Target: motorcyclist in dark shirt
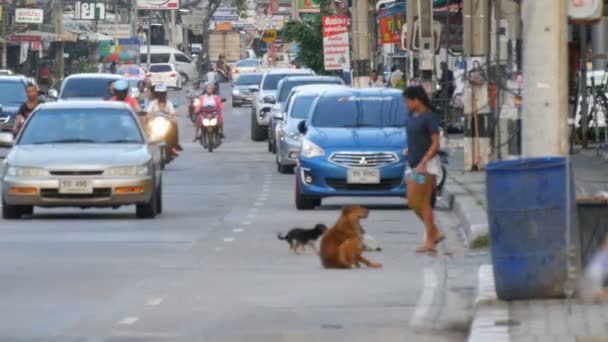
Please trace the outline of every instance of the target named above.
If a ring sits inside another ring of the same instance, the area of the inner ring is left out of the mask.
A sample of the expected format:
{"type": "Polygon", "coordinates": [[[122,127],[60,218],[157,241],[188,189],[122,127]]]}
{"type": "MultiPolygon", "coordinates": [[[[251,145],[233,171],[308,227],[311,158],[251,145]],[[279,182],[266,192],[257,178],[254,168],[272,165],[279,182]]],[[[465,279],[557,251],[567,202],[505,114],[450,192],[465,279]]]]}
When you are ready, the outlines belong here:
{"type": "Polygon", "coordinates": [[[23,125],[29,116],[33,111],[40,103],[39,97],[39,90],[37,86],[32,83],[28,83],[26,87],[27,96],[27,100],[22,105],[19,109],[16,117],[13,129],[14,134],[17,135],[20,131],[22,129],[23,125]]]}

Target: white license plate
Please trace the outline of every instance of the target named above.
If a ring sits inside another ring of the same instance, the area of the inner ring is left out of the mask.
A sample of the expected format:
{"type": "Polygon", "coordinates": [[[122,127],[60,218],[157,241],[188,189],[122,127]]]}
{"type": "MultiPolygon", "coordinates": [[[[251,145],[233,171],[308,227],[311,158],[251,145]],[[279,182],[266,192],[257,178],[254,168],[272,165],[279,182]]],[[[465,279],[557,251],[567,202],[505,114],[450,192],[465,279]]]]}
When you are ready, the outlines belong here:
{"type": "Polygon", "coordinates": [[[89,194],[93,193],[93,187],[91,181],[87,180],[59,180],[59,193],[64,194],[89,194]]]}
{"type": "Polygon", "coordinates": [[[347,174],[347,184],[380,184],[380,169],[371,169],[357,168],[355,169],[348,169],[347,174]]]}

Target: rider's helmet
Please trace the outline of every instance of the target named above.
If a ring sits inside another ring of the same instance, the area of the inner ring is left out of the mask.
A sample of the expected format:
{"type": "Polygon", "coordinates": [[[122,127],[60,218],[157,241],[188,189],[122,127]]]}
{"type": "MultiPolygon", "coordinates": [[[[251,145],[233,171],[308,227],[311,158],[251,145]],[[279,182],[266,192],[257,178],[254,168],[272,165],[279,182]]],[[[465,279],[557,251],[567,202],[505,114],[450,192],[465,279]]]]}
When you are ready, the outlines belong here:
{"type": "Polygon", "coordinates": [[[127,81],[123,79],[119,80],[114,83],[114,91],[116,96],[119,100],[123,100],[127,97],[128,91],[129,86],[127,81]]]}

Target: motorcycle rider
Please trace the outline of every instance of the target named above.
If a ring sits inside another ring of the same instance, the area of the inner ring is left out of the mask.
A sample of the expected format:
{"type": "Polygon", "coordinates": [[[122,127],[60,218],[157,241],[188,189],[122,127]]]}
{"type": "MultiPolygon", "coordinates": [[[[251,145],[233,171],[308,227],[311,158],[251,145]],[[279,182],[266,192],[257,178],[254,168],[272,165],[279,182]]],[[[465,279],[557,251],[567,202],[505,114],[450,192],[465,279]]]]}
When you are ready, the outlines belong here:
{"type": "Polygon", "coordinates": [[[155,86],[154,90],[155,98],[151,101],[146,109],[148,116],[152,118],[158,114],[161,114],[169,120],[171,124],[171,128],[167,134],[167,142],[171,147],[171,151],[174,155],[178,155],[183,149],[179,143],[179,139],[177,117],[177,113],[171,101],[167,99],[167,85],[160,83],[155,86]]]}
{"type": "Polygon", "coordinates": [[[231,78],[231,71],[229,66],[225,59],[225,55],[221,54],[220,54],[218,58],[218,62],[216,63],[216,67],[217,71],[221,72],[223,75],[226,81],[229,81],[231,78]]]}
{"type": "Polygon", "coordinates": [[[195,113],[198,108],[195,107],[195,100],[199,99],[204,93],[204,91],[201,87],[200,81],[194,81],[192,86],[191,88],[187,90],[186,95],[188,102],[189,106],[188,111],[189,109],[189,114],[191,118],[195,115],[197,115],[195,113]]]}
{"type": "Polygon", "coordinates": [[[111,100],[112,101],[124,102],[128,104],[136,113],[140,111],[140,106],[138,100],[128,95],[129,89],[129,85],[127,81],[122,79],[114,82],[114,95],[111,100]]]}
{"type": "MultiPolygon", "coordinates": [[[[206,92],[199,99],[201,109],[202,108],[209,107],[213,107],[218,109],[218,127],[221,137],[225,138],[224,134],[223,125],[224,121],[223,114],[223,105],[222,101],[215,91],[215,85],[209,82],[206,86],[206,92]]],[[[202,112],[198,114],[195,126],[195,137],[193,141],[195,142],[201,138],[200,132],[202,128],[202,112]]]]}
{"type": "Polygon", "coordinates": [[[15,136],[19,133],[24,124],[26,120],[33,111],[40,103],[38,95],[39,95],[39,91],[37,86],[32,83],[28,83],[26,90],[27,94],[27,98],[26,102],[22,104],[18,111],[17,115],[15,119],[13,131],[15,136]]]}

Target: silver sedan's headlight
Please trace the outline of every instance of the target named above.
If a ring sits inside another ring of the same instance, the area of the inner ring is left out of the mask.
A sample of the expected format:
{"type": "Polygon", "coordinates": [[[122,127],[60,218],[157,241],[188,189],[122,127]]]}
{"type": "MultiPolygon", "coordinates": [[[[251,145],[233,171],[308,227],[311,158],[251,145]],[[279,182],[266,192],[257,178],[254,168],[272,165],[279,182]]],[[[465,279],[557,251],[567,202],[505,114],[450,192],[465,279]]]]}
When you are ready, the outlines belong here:
{"type": "Polygon", "coordinates": [[[104,170],[104,176],[119,177],[126,177],[145,176],[150,173],[150,167],[147,165],[140,166],[133,166],[115,167],[104,170]]]}
{"type": "Polygon", "coordinates": [[[300,140],[301,138],[301,134],[299,132],[295,131],[284,131],[284,135],[289,138],[292,139],[300,140]]]}
{"type": "Polygon", "coordinates": [[[8,167],[7,171],[7,175],[15,177],[43,177],[50,176],[49,171],[41,168],[25,167],[8,167]]]}
{"type": "Polygon", "coordinates": [[[325,153],[323,149],[310,141],[311,140],[305,139],[304,139],[302,143],[302,146],[301,153],[304,157],[308,158],[319,157],[325,155],[325,153]]]}

